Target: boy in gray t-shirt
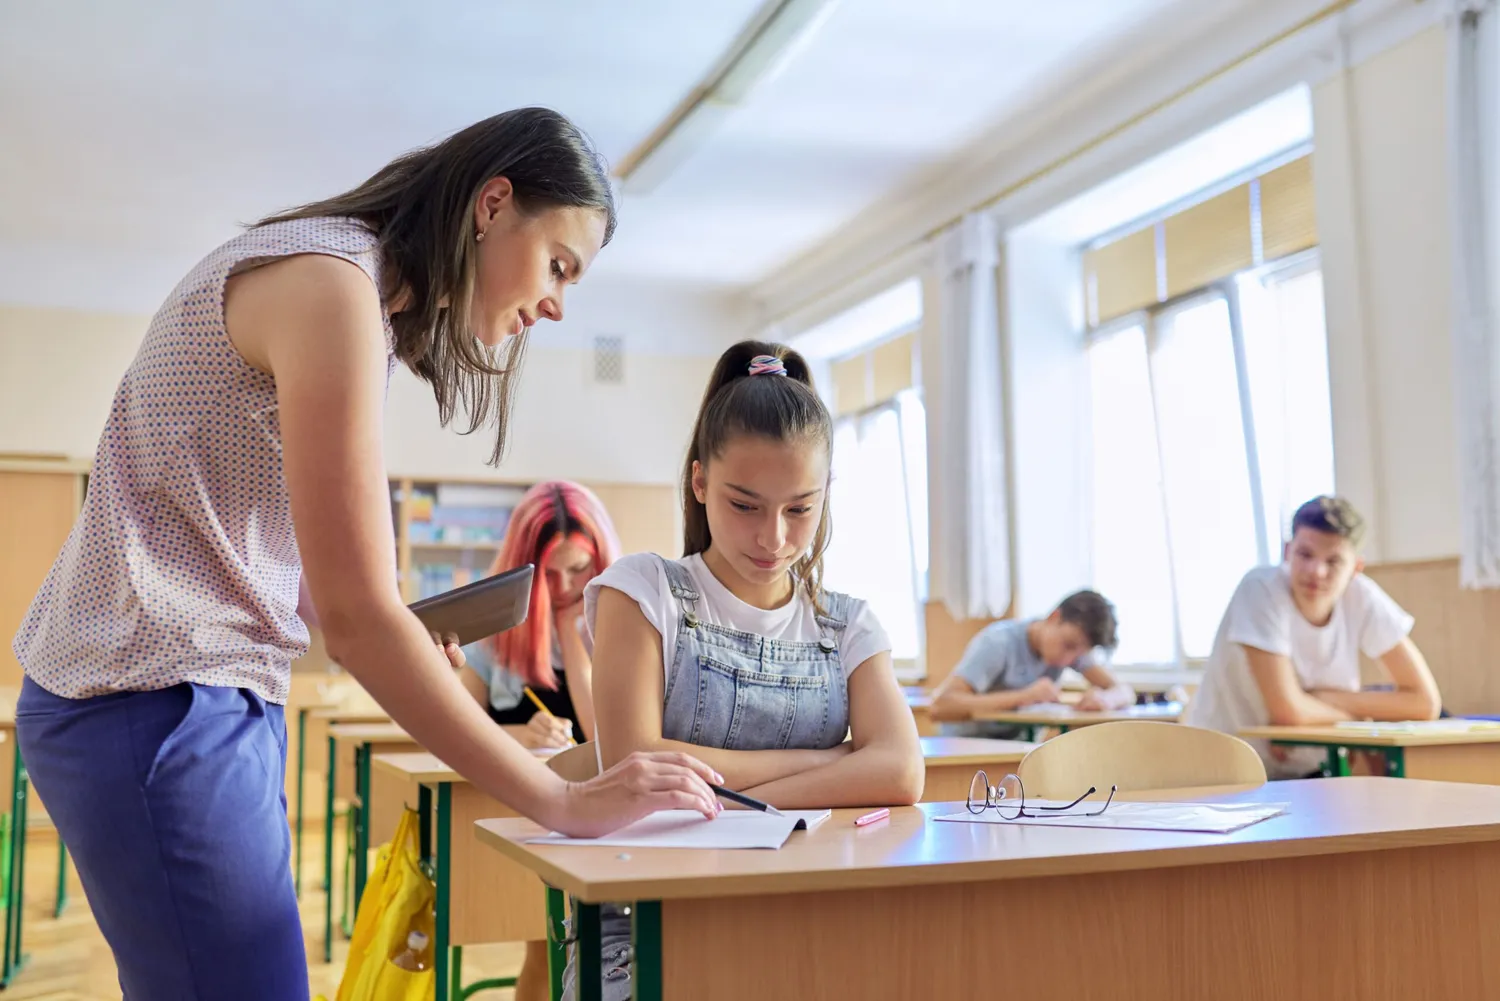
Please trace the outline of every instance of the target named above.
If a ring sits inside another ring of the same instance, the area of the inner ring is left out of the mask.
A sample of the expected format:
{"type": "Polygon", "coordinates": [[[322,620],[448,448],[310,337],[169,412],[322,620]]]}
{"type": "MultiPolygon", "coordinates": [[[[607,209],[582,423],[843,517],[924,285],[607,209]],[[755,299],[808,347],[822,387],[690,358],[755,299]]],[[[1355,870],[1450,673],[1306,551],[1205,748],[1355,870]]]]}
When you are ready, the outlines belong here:
{"type": "Polygon", "coordinates": [[[1117,622],[1112,604],[1094,591],[1080,591],[1068,597],[1046,618],[1000,621],[986,628],[970,642],[959,665],[934,691],[932,717],[944,723],[944,734],[1015,739],[1021,728],[1011,724],[975,721],[971,718],[978,712],[1007,710],[1060,700],[1059,678],[1064,668],[1073,667],[1093,686],[1078,703],[1079,710],[1103,710],[1127,707],[1135,702],[1134,689],[1117,681],[1104,665],[1099,652],[1113,650],[1117,643],[1117,622]]]}

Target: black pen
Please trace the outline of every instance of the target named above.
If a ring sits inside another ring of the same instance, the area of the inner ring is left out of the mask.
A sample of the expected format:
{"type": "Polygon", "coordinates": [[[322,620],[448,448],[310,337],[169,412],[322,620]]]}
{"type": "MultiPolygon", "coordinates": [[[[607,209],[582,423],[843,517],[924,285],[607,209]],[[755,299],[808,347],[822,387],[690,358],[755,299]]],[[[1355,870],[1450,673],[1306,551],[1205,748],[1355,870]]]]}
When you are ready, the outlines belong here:
{"type": "Polygon", "coordinates": [[[718,797],[748,808],[776,816],[782,816],[781,812],[769,804],[756,799],[714,784],[710,783],[710,787],[718,797]]]}

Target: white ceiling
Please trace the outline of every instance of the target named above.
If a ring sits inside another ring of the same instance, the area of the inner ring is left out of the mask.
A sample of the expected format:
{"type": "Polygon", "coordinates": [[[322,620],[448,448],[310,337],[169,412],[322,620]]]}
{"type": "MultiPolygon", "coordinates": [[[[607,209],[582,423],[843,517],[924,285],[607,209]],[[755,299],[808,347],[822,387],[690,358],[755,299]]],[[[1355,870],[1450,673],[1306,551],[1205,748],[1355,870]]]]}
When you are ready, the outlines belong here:
{"type": "MultiPolygon", "coordinates": [[[[0,298],[72,296],[72,305],[150,310],[184,268],[243,223],[278,208],[350,187],[397,153],[505,108],[544,103],[572,115],[614,161],[641,141],[718,59],[759,6],[759,0],[572,0],[559,4],[505,0],[365,0],[219,0],[50,0],[0,5],[0,298]]],[[[745,287],[815,244],[924,170],[944,161],[1085,60],[1098,59],[1183,0],[845,0],[786,70],[757,91],[709,142],[650,195],[626,197],[617,244],[601,256],[595,270],[621,280],[745,287]]]]}

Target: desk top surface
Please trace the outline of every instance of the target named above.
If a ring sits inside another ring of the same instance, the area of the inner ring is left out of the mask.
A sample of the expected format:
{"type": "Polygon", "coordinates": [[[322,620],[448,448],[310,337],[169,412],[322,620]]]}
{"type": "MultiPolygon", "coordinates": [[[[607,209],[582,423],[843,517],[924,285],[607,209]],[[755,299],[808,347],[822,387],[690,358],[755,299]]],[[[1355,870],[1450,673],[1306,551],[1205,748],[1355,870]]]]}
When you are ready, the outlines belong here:
{"type": "Polygon", "coordinates": [[[1238,732],[1242,738],[1367,747],[1407,747],[1470,744],[1500,744],[1500,725],[1479,725],[1471,729],[1423,728],[1421,724],[1413,724],[1410,730],[1400,729],[1400,723],[1387,728],[1366,729],[1359,727],[1318,726],[1269,726],[1245,728],[1238,732]]]}
{"type": "Polygon", "coordinates": [[[1086,724],[1139,719],[1176,722],[1184,709],[1180,703],[1150,703],[1131,706],[1124,709],[1107,711],[1080,711],[1067,706],[1053,705],[1009,710],[974,713],[974,720],[1047,726],[1058,725],[1078,726],[1086,724]]]}
{"type": "Polygon", "coordinates": [[[874,888],[1086,874],[1472,842],[1500,841],[1500,788],[1369,776],[1269,783],[1265,786],[1178,790],[1129,797],[1205,801],[1288,803],[1288,812],[1227,835],[941,822],[933,817],[965,811],[962,803],[936,803],[892,810],[890,820],[856,829],[852,821],[866,810],[842,809],[812,832],[795,832],[780,850],[692,850],[528,845],[523,841],[544,831],[524,818],[479,821],[479,840],[538,873],[545,881],[587,901],[694,898],[874,888]]]}

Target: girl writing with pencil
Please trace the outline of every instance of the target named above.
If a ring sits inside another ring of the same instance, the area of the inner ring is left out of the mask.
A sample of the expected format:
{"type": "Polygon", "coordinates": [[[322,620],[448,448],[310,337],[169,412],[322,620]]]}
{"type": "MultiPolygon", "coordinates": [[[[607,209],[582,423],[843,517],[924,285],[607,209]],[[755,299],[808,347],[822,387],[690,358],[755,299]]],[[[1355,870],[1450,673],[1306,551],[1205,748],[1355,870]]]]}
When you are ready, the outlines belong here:
{"type": "Polygon", "coordinates": [[[581,632],[584,586],[615,561],[620,547],[610,517],[599,499],[589,489],[567,480],[539,483],[525,494],[512,513],[499,553],[488,571],[492,576],[530,563],[536,566],[527,621],[521,626],[470,646],[460,675],[465,687],[496,723],[528,726],[524,741],[538,747],[564,747],[574,739],[588,740],[594,731],[591,660],[581,632]]]}
{"type": "MultiPolygon", "coordinates": [[[[914,721],[894,676],[889,640],[865,601],[821,588],[822,561],[830,536],[829,498],[832,426],[802,356],[780,345],[743,341],[721,356],[702,402],[683,473],[684,558],[672,561],[645,553],[622,558],[585,588],[585,614],[594,639],[597,743],[602,768],[642,750],[688,750],[722,774],[725,786],[783,809],[910,805],[920,798],[925,771],[914,721]]],[[[629,998],[630,917],[606,908],[603,931],[605,999],[629,998]]],[[[570,962],[566,996],[576,996],[576,966],[570,962]]]]}
{"type": "MultiPolygon", "coordinates": [[[[591,660],[580,631],[584,586],[613,563],[620,548],[612,522],[600,500],[585,487],[565,480],[538,484],[525,494],[513,511],[502,544],[489,573],[498,574],[529,563],[535,566],[528,616],[523,625],[468,647],[460,675],[465,688],[498,724],[527,726],[518,737],[532,748],[559,747],[590,738],[594,731],[591,660]]],[[[549,991],[547,942],[529,941],[515,991],[515,1001],[544,1001],[549,991]]]]}

